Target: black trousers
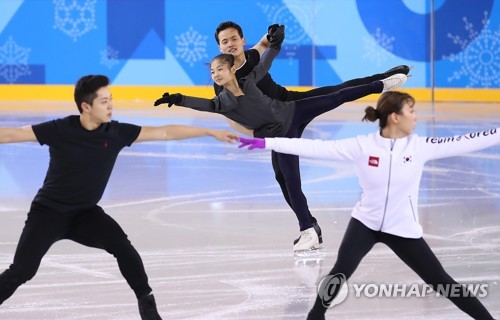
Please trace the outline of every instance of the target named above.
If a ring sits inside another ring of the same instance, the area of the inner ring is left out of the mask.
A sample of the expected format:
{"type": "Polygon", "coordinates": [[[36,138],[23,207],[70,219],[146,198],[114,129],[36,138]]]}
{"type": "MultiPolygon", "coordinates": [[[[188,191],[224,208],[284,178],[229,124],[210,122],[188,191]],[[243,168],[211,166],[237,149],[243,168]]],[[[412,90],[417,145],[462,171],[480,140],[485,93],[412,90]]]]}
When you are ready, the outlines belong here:
{"type": "MultiPolygon", "coordinates": [[[[449,275],[448,275],[437,258],[423,238],[413,239],[405,238],[378,231],[374,231],[368,228],[357,219],[351,218],[341,244],[339,248],[337,260],[329,275],[334,275],[339,273],[343,273],[347,279],[352,275],[363,258],[371,249],[378,242],[386,244],[394,253],[429,285],[430,285],[436,290],[439,285],[453,285],[458,283],[449,275]]],[[[473,296],[471,292],[464,287],[460,293],[447,298],[464,312],[475,319],[494,319],[477,298],[473,296]]],[[[321,298],[317,296],[312,312],[312,314],[323,314],[327,310],[322,304],[321,298]]],[[[308,319],[314,319],[311,315],[308,319]]]]}
{"type": "Polygon", "coordinates": [[[42,258],[54,243],[63,239],[69,239],[86,246],[105,250],[116,258],[120,271],[138,298],[148,294],[152,291],[148,284],[148,279],[141,258],[118,223],[103,211],[99,206],[77,213],[65,213],[55,212],[48,208],[39,204],[33,203],[20,238],[14,257],[13,262],[7,270],[0,274],[0,304],[10,297],[18,287],[34,277],[40,265],[42,258]]]}
{"type": "MultiPolygon", "coordinates": [[[[308,123],[318,116],[334,109],[346,102],[353,101],[368,95],[382,92],[383,88],[383,84],[380,80],[370,83],[352,87],[347,87],[335,92],[328,94],[306,98],[295,101],[295,109],[293,119],[289,130],[285,137],[294,138],[300,138],[304,130],[308,123]]],[[[294,155],[279,153],[272,151],[272,163],[276,179],[279,184],[285,199],[294,212],[298,220],[301,231],[312,227],[312,223],[317,220],[312,216],[308,207],[307,200],[302,190],[301,183],[299,157],[294,155]]]]}

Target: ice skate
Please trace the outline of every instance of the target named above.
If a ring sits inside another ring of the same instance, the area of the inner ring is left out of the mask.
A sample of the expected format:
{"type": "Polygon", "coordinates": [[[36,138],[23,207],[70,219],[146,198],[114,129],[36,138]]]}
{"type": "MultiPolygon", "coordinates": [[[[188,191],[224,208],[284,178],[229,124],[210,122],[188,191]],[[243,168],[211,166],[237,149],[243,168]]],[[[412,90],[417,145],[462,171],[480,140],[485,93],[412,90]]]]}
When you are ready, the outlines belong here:
{"type": "Polygon", "coordinates": [[[303,231],[301,231],[299,239],[297,243],[293,246],[294,254],[296,258],[301,258],[317,256],[321,256],[319,238],[314,228],[310,228],[303,231]]]}
{"type": "Polygon", "coordinates": [[[324,246],[321,245],[317,248],[312,248],[304,250],[300,250],[294,251],[294,255],[296,262],[301,260],[306,261],[313,261],[320,262],[326,255],[326,250],[324,246]]]}
{"type": "Polygon", "coordinates": [[[294,252],[295,262],[295,266],[299,266],[298,267],[302,266],[321,265],[323,261],[326,256],[326,252],[325,248],[321,245],[318,249],[305,250],[303,251],[294,252]]]}
{"type": "Polygon", "coordinates": [[[159,314],[158,313],[154,297],[151,293],[149,295],[139,298],[138,303],[140,315],[142,320],[162,320],[159,314]]]}
{"type": "MultiPolygon", "coordinates": [[[[323,243],[322,237],[322,233],[321,229],[318,224],[317,221],[313,221],[315,222],[312,222],[313,227],[316,232],[317,236],[318,234],[319,244],[321,244],[323,243]]],[[[295,239],[293,243],[295,245],[299,241],[300,237],[299,235],[299,238],[295,239]]]]}
{"type": "Polygon", "coordinates": [[[407,75],[400,73],[399,73],[382,80],[383,84],[383,91],[381,92],[385,92],[390,91],[403,85],[407,81],[408,77],[407,75]]]}
{"type": "Polygon", "coordinates": [[[408,74],[413,68],[413,66],[400,65],[390,69],[383,73],[385,79],[393,75],[402,73],[403,74],[408,75],[408,74]]]}

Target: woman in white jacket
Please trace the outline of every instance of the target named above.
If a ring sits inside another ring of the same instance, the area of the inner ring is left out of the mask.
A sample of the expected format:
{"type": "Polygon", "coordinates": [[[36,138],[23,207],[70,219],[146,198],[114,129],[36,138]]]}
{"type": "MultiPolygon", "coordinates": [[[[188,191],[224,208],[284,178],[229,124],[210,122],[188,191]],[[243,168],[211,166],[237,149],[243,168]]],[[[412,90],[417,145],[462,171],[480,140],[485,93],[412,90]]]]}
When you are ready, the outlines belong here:
{"type": "MultiPolygon", "coordinates": [[[[355,165],[356,171],[363,193],[352,212],[352,216],[339,249],[337,261],[329,274],[336,279],[338,286],[332,291],[332,282],[321,285],[314,305],[308,316],[308,320],[317,319],[325,319],[325,312],[339,291],[343,281],[351,276],[364,256],[379,242],[386,244],[404,262],[435,290],[449,286],[457,286],[457,282],[450,277],[422,237],[423,232],[418,217],[418,191],[424,165],[429,160],[454,156],[483,149],[500,143],[500,128],[444,138],[420,137],[413,133],[416,123],[416,115],[413,107],[416,102],[413,97],[405,93],[392,91],[384,93],[379,98],[376,109],[370,106],[365,109],[364,121],[379,122],[380,130],[372,134],[347,139],[326,141],[316,140],[280,138],[250,139],[240,138],[240,147],[249,146],[249,149],[262,148],[307,157],[352,161],[355,165]]],[[[456,306],[475,319],[492,319],[492,317],[477,298],[463,286],[459,293],[447,296],[456,306]]]]}

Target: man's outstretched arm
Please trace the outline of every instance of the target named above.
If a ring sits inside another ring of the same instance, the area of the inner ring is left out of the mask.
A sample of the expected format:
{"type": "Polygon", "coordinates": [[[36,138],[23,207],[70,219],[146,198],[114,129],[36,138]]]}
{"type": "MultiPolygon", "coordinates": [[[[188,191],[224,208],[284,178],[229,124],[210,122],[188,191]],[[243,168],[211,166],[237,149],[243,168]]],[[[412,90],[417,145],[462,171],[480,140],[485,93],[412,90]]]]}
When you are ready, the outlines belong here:
{"type": "Polygon", "coordinates": [[[231,143],[234,141],[238,141],[238,135],[232,132],[225,130],[218,130],[193,126],[175,125],[168,125],[166,126],[155,127],[149,126],[143,126],[139,135],[135,142],[159,140],[178,140],[210,136],[220,141],[231,143]]]}
{"type": "Polygon", "coordinates": [[[262,56],[265,51],[269,48],[270,44],[270,43],[267,38],[267,34],[265,34],[256,45],[251,48],[254,49],[258,51],[260,56],[262,56]]]}
{"type": "Polygon", "coordinates": [[[0,143],[6,143],[27,142],[36,142],[38,141],[31,126],[26,126],[19,128],[0,128],[0,143]]]}

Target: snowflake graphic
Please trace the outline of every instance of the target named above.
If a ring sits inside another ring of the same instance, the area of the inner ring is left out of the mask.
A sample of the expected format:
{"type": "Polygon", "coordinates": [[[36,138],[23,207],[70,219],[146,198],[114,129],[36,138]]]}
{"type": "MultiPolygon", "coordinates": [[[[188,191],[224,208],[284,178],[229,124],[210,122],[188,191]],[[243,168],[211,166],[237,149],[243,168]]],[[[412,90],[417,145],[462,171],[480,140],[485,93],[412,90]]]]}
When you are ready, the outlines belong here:
{"type": "Polygon", "coordinates": [[[59,29],[64,33],[73,38],[74,42],[79,37],[83,35],[92,29],[97,28],[95,24],[95,10],[96,0],[53,0],[55,7],[55,23],[54,28],[59,29]]]}
{"type": "Polygon", "coordinates": [[[100,51],[100,54],[101,58],[100,63],[109,69],[111,69],[111,68],[119,63],[118,58],[119,52],[115,50],[110,46],[106,46],[108,47],[105,49],[100,51]]]}
{"type": "Polygon", "coordinates": [[[490,27],[490,22],[487,17],[489,12],[484,12],[484,17],[482,21],[483,29],[480,33],[476,31],[472,23],[468,22],[466,17],[463,18],[465,30],[469,33],[468,38],[463,39],[459,36],[448,34],[449,38],[463,50],[457,54],[453,54],[449,56],[443,56],[443,58],[452,62],[456,62],[460,64],[459,70],[455,71],[447,80],[450,82],[464,78],[468,79],[467,87],[481,86],[486,88],[493,87],[498,87],[500,84],[499,72],[500,68],[500,47],[498,44],[500,37],[500,29],[498,28],[493,32],[490,27]]]}
{"type": "MultiPolygon", "coordinates": [[[[280,5],[257,2],[257,6],[260,7],[270,24],[276,23],[285,25],[286,29],[285,31],[286,35],[283,44],[283,48],[281,52],[285,54],[291,65],[297,56],[300,45],[312,43],[307,31],[312,29],[311,21],[313,21],[314,12],[318,12],[316,7],[304,7],[300,1],[288,1],[286,5],[280,5]]],[[[263,30],[264,34],[268,30],[263,30]]]]}
{"type": "MultiPolygon", "coordinates": [[[[304,28],[311,29],[312,12],[308,12],[303,8],[305,8],[299,1],[295,1],[295,3],[287,2],[287,5],[271,5],[258,2],[257,4],[262,10],[270,24],[282,24],[286,26],[286,36],[283,44],[304,44],[312,42],[307,36],[308,34],[304,28]]],[[[267,30],[263,30],[263,32],[267,32],[267,30]]]]}
{"type": "Polygon", "coordinates": [[[363,58],[367,59],[370,61],[375,61],[378,68],[382,65],[382,62],[387,60],[390,58],[393,47],[393,42],[395,41],[395,37],[390,37],[386,34],[382,32],[380,28],[377,28],[375,33],[371,34],[371,37],[363,37],[364,47],[364,51],[363,58]]]}
{"type": "Polygon", "coordinates": [[[0,47],[0,75],[8,82],[12,84],[20,77],[22,76],[31,74],[28,63],[28,59],[31,48],[24,48],[20,46],[10,37],[9,38],[4,45],[0,47]]]}
{"type": "Polygon", "coordinates": [[[207,42],[206,44],[207,37],[206,35],[202,35],[195,30],[191,25],[187,31],[175,37],[176,41],[177,41],[176,56],[180,58],[191,66],[192,68],[195,63],[203,58],[208,57],[206,52],[207,42]]]}

